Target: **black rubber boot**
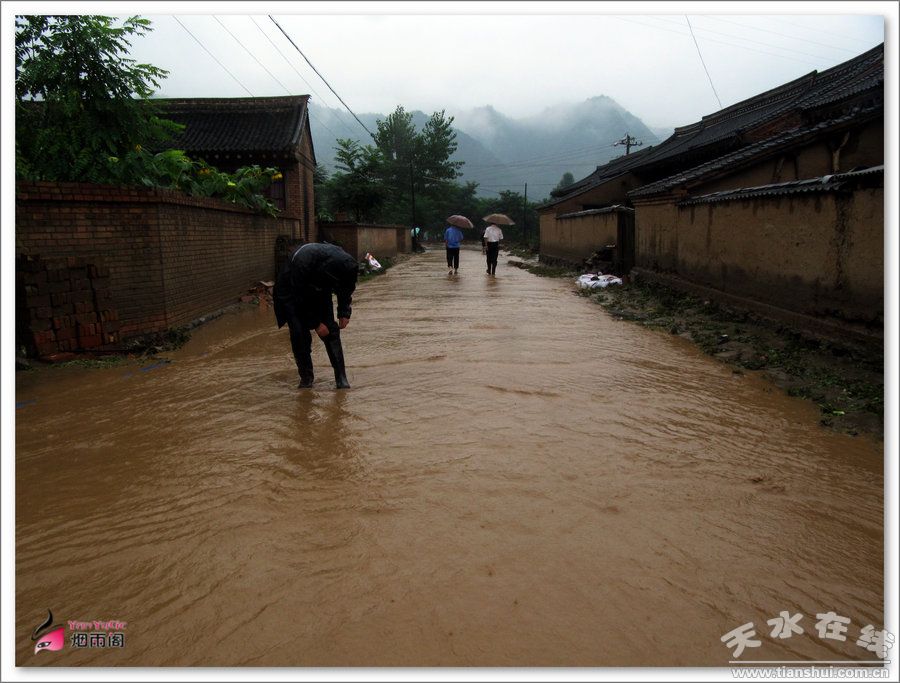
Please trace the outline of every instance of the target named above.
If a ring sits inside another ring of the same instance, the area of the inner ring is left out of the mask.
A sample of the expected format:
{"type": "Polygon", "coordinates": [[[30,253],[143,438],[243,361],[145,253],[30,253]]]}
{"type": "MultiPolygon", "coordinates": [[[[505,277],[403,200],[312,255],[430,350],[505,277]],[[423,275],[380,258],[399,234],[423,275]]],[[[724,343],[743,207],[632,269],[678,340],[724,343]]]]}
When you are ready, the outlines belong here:
{"type": "Polygon", "coordinates": [[[300,380],[298,388],[308,388],[312,386],[314,377],[311,353],[311,334],[296,315],[292,315],[288,321],[291,345],[300,380]]]}
{"type": "Polygon", "coordinates": [[[323,340],[328,357],[334,370],[336,389],[340,389],[351,388],[346,376],[345,365],[341,342],[339,334],[331,333],[323,340]]]}
{"type": "Polygon", "coordinates": [[[297,388],[309,388],[313,386],[314,378],[313,366],[310,359],[310,362],[308,366],[298,364],[298,372],[300,377],[300,381],[297,388]]]}

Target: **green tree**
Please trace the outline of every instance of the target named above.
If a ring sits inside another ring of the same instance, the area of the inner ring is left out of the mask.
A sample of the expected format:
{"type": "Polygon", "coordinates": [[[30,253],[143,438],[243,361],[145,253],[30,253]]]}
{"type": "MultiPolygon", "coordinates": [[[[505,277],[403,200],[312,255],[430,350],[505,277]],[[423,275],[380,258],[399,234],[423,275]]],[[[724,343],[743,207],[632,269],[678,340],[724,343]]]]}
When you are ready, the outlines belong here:
{"type": "Polygon", "coordinates": [[[565,188],[571,185],[575,182],[573,174],[570,172],[565,172],[557,185],[554,189],[554,191],[560,190],[565,188]]]}
{"type": "Polygon", "coordinates": [[[383,164],[383,160],[379,151],[371,146],[361,147],[358,142],[350,139],[338,139],[335,159],[338,170],[329,182],[329,199],[334,210],[347,209],[353,211],[357,222],[365,220],[370,221],[374,219],[374,214],[387,198],[387,188],[378,177],[383,164]]]}
{"type": "Polygon", "coordinates": [[[133,150],[161,143],[180,128],[176,123],[161,118],[148,99],[168,72],[151,65],[137,63],[126,56],[133,37],[140,37],[152,30],[148,19],[129,17],[117,26],[113,17],[84,15],[18,16],[16,20],[16,145],[17,175],[28,179],[110,181],[110,157],[118,158],[133,150]]]}
{"type": "Polygon", "coordinates": [[[318,221],[328,221],[333,220],[333,215],[330,210],[330,179],[327,171],[321,166],[316,165],[313,175],[315,214],[318,221]]]}
{"type": "Polygon", "coordinates": [[[402,106],[398,106],[395,111],[384,120],[377,121],[377,130],[374,136],[377,148],[382,157],[382,163],[379,170],[380,179],[389,190],[382,213],[382,221],[404,223],[412,221],[412,186],[413,170],[420,141],[410,112],[406,112],[402,106]]]}
{"type": "Polygon", "coordinates": [[[459,173],[462,162],[451,161],[450,156],[457,150],[456,135],[452,128],[453,117],[447,117],[444,111],[433,113],[421,130],[417,131],[412,114],[399,106],[384,120],[378,121],[375,142],[381,157],[381,165],[378,172],[383,184],[388,190],[380,215],[382,221],[400,223],[413,222],[421,226],[430,225],[436,221],[459,173]],[[415,204],[415,218],[413,218],[413,200],[415,204]]]}

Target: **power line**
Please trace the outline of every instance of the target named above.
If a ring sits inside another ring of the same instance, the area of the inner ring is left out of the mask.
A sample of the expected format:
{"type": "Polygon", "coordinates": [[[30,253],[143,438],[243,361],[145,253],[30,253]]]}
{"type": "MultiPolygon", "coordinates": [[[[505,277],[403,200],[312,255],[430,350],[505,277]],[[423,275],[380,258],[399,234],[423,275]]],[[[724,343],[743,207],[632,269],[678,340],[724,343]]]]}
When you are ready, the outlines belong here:
{"type": "MultiPolygon", "coordinates": [[[[829,61],[829,58],[824,56],[805,52],[782,46],[755,40],[707,28],[699,27],[695,31],[709,33],[747,42],[775,49],[793,53],[819,60],[823,62],[829,61]]],[[[681,24],[676,20],[663,17],[653,17],[656,19],[679,25],[681,24]]],[[[715,18],[713,17],[707,17],[703,15],[704,18],[715,18]]],[[[727,22],[733,24],[736,22],[727,22]]],[[[736,25],[741,26],[741,24],[736,25]]]]}
{"type": "MultiPolygon", "coordinates": [[[[172,16],[216,62],[220,66],[252,97],[254,96],[239,79],[238,79],[206,48],[204,44],[179,21],[176,16],[172,16]]],[[[257,59],[254,57],[258,64],[284,88],[287,93],[291,94],[289,90],[257,59]]],[[[310,111],[310,117],[319,125],[326,129],[336,140],[338,136],[324,124],[313,117],[310,111]]],[[[223,28],[232,36],[245,51],[250,52],[237,37],[228,30],[223,23],[223,28]]],[[[217,17],[213,17],[221,24],[217,17]]]]}
{"type": "MultiPolygon", "coordinates": [[[[736,44],[723,41],[712,38],[705,38],[706,42],[721,44],[730,47],[751,51],[797,62],[809,65],[817,68],[821,68],[821,63],[813,63],[806,60],[798,59],[785,55],[765,51],[743,45],[736,44]]],[[[668,28],[654,24],[650,24],[623,17],[617,16],[612,18],[622,21],[678,34],[684,36],[683,31],[668,28]]]]}
{"type": "Polygon", "coordinates": [[[578,157],[597,154],[600,151],[605,149],[614,147],[614,143],[606,143],[596,146],[575,148],[538,156],[521,159],[512,162],[506,163],[501,162],[493,164],[472,164],[466,163],[466,168],[492,168],[511,167],[531,165],[543,165],[535,162],[559,162],[547,165],[556,165],[570,161],[577,161],[578,157]],[[572,153],[575,157],[569,157],[572,153]]]}
{"type": "Polygon", "coordinates": [[[288,95],[292,94],[290,90],[252,53],[225,25],[217,16],[213,15],[213,17],[222,27],[250,56],[258,64],[277,82],[288,95]]]}
{"type": "Polygon", "coordinates": [[[196,36],[179,20],[177,16],[172,15],[175,20],[212,58],[223,70],[227,72],[251,97],[255,97],[249,89],[228,70],[196,36]]]}
{"type": "MultiPolygon", "coordinates": [[[[288,65],[306,85],[313,94],[325,103],[325,99],[321,96],[305,78],[302,74],[293,64],[272,39],[262,28],[256,21],[252,15],[250,18],[253,23],[275,49],[288,65]]],[[[331,133],[336,140],[339,136],[335,133],[323,123],[314,118],[320,125],[331,133]]],[[[346,124],[338,117],[338,121],[353,137],[355,135],[346,124]]]]}
{"type": "Polygon", "coordinates": [[[697,49],[699,57],[710,83],[712,89],[717,100],[719,104],[720,109],[722,109],[722,104],[716,91],[712,80],[704,61],[698,44],[692,28],[688,17],[685,14],[685,18],[689,27],[691,31],[691,35],[693,39],[697,49]]]}
{"type": "MultiPolygon", "coordinates": [[[[815,41],[777,32],[772,30],[758,27],[733,21],[716,16],[702,15],[707,19],[727,23],[741,27],[763,32],[769,33],[794,40],[798,40],[823,47],[849,52],[854,54],[858,51],[833,45],[826,44],[815,41]]],[[[787,48],[778,48],[782,50],[787,48]]]]}
{"type": "Polygon", "coordinates": [[[272,16],[268,15],[271,20],[285,36],[294,47],[320,78],[328,87],[362,127],[369,133],[373,140],[377,141],[375,137],[337,93],[296,44],[272,16]]]}
{"type": "Polygon", "coordinates": [[[823,30],[823,29],[814,28],[791,22],[785,21],[779,16],[781,23],[803,29],[808,31],[812,31],[836,37],[853,40],[862,43],[869,44],[869,40],[857,38],[843,34],[839,34],[823,30]]]}

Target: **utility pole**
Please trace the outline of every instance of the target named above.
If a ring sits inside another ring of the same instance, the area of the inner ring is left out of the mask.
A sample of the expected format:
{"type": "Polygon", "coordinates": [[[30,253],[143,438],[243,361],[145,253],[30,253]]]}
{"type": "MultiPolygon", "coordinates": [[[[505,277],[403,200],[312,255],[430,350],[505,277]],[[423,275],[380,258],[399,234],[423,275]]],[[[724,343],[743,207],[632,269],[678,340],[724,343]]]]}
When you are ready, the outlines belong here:
{"type": "Polygon", "coordinates": [[[412,158],[409,163],[410,173],[411,206],[412,212],[412,221],[411,228],[415,228],[416,224],[415,194],[414,187],[414,182],[413,163],[412,158]]]}
{"type": "Polygon", "coordinates": [[[527,233],[527,181],[524,185],[523,217],[523,238],[526,245],[528,244],[527,233]]]}
{"type": "Polygon", "coordinates": [[[640,146],[644,143],[641,141],[637,141],[637,139],[631,136],[626,132],[625,137],[621,140],[613,144],[613,146],[624,145],[626,146],[626,155],[630,154],[630,146],[640,146]]]}

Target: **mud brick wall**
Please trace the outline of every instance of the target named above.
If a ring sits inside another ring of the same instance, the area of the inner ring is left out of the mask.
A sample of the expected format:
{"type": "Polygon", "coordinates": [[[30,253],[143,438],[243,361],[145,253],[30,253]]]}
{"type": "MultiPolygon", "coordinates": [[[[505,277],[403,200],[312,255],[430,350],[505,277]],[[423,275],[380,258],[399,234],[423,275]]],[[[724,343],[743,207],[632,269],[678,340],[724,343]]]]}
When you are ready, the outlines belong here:
{"type": "Polygon", "coordinates": [[[21,182],[16,187],[16,256],[39,256],[44,259],[79,257],[87,263],[101,262],[109,271],[110,307],[118,312],[121,339],[160,331],[186,323],[236,300],[260,279],[271,279],[274,273],[273,248],[277,234],[291,234],[293,226],[289,219],[262,217],[248,210],[215,199],[190,197],[173,191],[93,185],[77,183],[21,182]]]}
{"type": "Polygon", "coordinates": [[[120,326],[118,313],[112,306],[109,272],[106,266],[88,263],[77,257],[48,260],[30,257],[18,257],[16,265],[17,285],[17,345],[24,345],[31,356],[51,356],[59,352],[85,351],[115,347],[119,339],[120,326]]]}
{"type": "Polygon", "coordinates": [[[335,221],[319,223],[319,234],[322,239],[337,244],[360,261],[364,259],[366,252],[370,253],[377,259],[396,257],[399,252],[406,246],[406,241],[401,239],[397,231],[409,233],[405,228],[399,228],[395,225],[383,225],[363,224],[346,221],[335,221]]]}

